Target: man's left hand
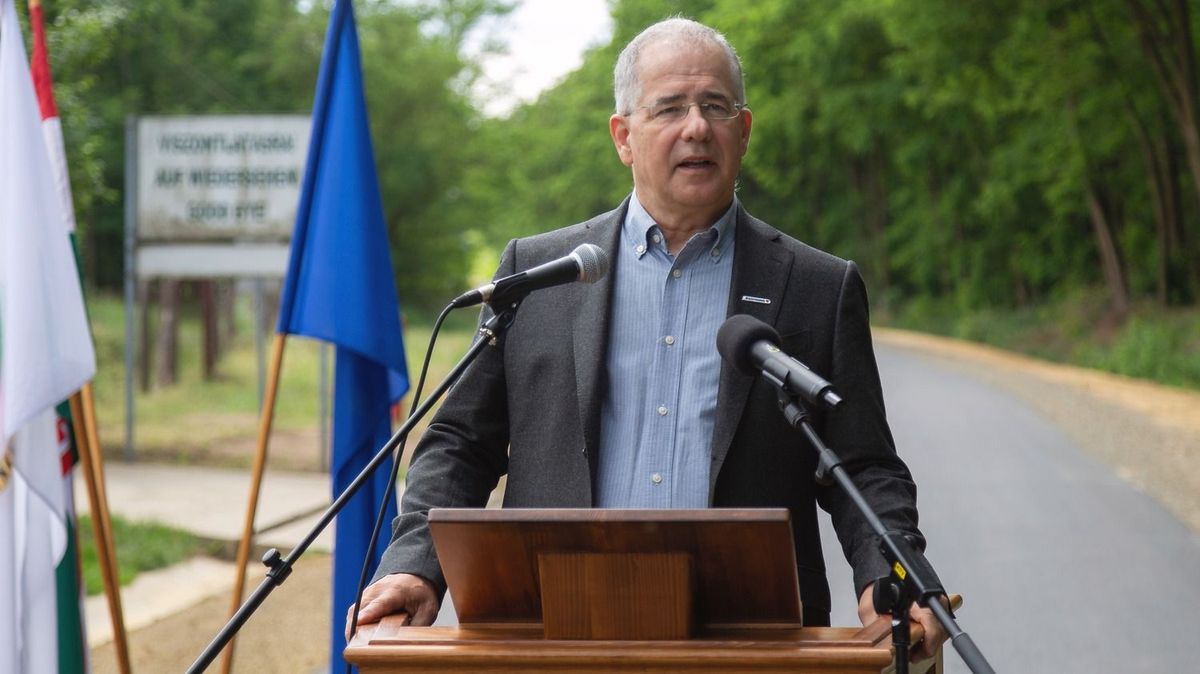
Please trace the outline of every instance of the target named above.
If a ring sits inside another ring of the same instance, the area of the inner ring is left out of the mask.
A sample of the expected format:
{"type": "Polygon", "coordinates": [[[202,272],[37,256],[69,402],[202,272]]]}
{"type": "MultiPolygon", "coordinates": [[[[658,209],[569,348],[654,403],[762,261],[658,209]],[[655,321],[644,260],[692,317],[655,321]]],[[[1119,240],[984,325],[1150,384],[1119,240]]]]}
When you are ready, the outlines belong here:
{"type": "MultiPolygon", "coordinates": [[[[910,611],[910,619],[921,625],[924,630],[924,636],[922,640],[911,645],[910,650],[910,662],[915,662],[932,657],[947,639],[948,635],[944,628],[930,609],[919,606],[914,603],[910,611]]],[[[859,599],[858,611],[861,622],[865,626],[877,620],[881,615],[875,612],[873,597],[874,583],[870,583],[864,590],[859,599]]],[[[947,605],[947,599],[941,597],[942,604],[947,605]]]]}

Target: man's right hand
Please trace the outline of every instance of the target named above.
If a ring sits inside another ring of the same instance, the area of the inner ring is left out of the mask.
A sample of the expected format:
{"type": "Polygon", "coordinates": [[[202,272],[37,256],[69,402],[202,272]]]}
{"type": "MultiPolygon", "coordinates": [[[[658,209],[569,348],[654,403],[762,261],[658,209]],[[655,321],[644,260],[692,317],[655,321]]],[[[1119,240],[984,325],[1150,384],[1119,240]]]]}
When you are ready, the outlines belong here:
{"type": "MultiPolygon", "coordinates": [[[[435,590],[431,583],[419,576],[401,573],[387,575],[365,588],[362,597],[362,607],[358,616],[358,626],[377,622],[386,616],[399,613],[406,613],[409,618],[407,624],[413,626],[427,626],[432,624],[437,616],[440,604],[435,590]]],[[[353,605],[347,610],[346,625],[346,638],[350,639],[350,624],[353,617],[353,605]]]]}

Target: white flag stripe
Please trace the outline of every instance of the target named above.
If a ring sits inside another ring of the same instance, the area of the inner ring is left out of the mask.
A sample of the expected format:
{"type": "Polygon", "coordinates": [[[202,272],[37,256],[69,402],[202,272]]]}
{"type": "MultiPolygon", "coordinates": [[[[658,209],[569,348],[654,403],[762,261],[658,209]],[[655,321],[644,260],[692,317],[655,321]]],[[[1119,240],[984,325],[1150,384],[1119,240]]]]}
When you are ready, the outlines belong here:
{"type": "Polygon", "coordinates": [[[48,157],[51,163],[51,168],[60,201],[62,221],[65,227],[65,233],[69,235],[75,231],[76,225],[68,173],[60,118],[55,116],[47,118],[42,121],[42,131],[48,157]]]}
{"type": "Polygon", "coordinates": [[[58,672],[56,584],[55,570],[66,549],[66,530],[62,515],[64,507],[60,477],[51,481],[44,478],[59,474],[59,457],[48,448],[57,446],[57,416],[51,408],[39,414],[19,430],[13,441],[14,465],[19,467],[15,475],[14,495],[17,506],[14,519],[14,540],[18,556],[17,571],[20,588],[16,598],[16,621],[20,628],[16,635],[18,664],[15,672],[58,672]]]}
{"type": "Polygon", "coordinates": [[[41,131],[41,120],[12,0],[6,0],[0,24],[0,157],[0,371],[0,442],[6,444],[18,428],[34,415],[66,398],[95,375],[95,359],[72,250],[63,228],[62,208],[41,131]]]}

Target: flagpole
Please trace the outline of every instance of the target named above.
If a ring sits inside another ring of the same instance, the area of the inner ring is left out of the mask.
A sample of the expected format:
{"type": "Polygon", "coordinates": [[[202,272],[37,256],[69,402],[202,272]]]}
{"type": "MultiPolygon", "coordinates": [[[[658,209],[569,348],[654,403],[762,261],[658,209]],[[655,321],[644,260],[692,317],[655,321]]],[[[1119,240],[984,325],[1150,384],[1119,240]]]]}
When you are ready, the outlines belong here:
{"type": "MultiPolygon", "coordinates": [[[[276,333],[273,343],[266,390],[260,415],[257,443],[243,532],[239,544],[236,566],[236,577],[231,600],[230,617],[235,616],[243,601],[243,591],[253,538],[253,531],[260,491],[267,458],[267,450],[273,419],[286,337],[285,333],[276,333]]],[[[236,640],[231,637],[223,653],[222,670],[223,674],[231,674],[236,640]]]]}
{"type": "Polygon", "coordinates": [[[80,390],[83,413],[83,419],[89,451],[93,459],[91,470],[99,498],[99,507],[103,514],[107,536],[108,555],[111,561],[111,581],[114,591],[112,600],[115,604],[116,620],[114,627],[114,641],[118,653],[124,652],[123,659],[128,669],[129,663],[127,636],[123,614],[123,607],[120,596],[119,565],[115,550],[115,538],[113,534],[104,467],[102,447],[98,433],[98,420],[96,412],[92,382],[88,381],[80,390]]]}
{"type": "Polygon", "coordinates": [[[72,417],[76,422],[73,427],[92,513],[93,531],[108,604],[119,671],[123,674],[129,674],[130,666],[115,552],[106,495],[103,485],[103,470],[96,433],[94,405],[90,381],[79,391],[72,395],[69,401],[72,417]]]}

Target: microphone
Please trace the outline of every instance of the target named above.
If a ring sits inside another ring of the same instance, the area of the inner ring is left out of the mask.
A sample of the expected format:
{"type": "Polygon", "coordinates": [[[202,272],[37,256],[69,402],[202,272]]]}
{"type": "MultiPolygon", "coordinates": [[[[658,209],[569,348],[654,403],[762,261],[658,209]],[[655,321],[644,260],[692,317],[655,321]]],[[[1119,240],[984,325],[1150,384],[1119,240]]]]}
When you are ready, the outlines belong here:
{"type": "Polygon", "coordinates": [[[820,405],[831,410],[837,407],[842,401],[829,382],[810,370],[807,366],[783,352],[778,345],[781,341],[779,334],[773,327],[749,315],[739,314],[730,317],[722,324],[717,335],[717,348],[722,358],[743,374],[757,375],[761,374],[777,386],[794,395],[802,396],[809,403],[820,405]]]}
{"type": "Polygon", "coordinates": [[[450,303],[453,308],[462,308],[482,303],[505,302],[521,298],[533,291],[578,281],[586,283],[592,283],[604,277],[610,268],[607,254],[599,246],[584,243],[578,246],[569,254],[560,258],[494,281],[459,296],[450,303]]]}

